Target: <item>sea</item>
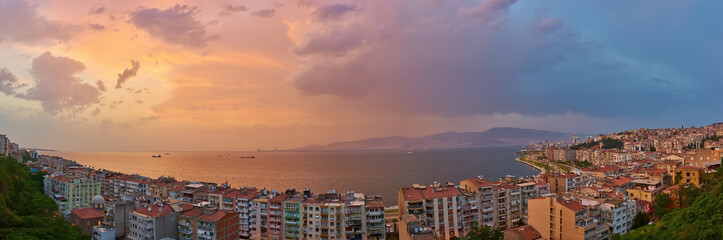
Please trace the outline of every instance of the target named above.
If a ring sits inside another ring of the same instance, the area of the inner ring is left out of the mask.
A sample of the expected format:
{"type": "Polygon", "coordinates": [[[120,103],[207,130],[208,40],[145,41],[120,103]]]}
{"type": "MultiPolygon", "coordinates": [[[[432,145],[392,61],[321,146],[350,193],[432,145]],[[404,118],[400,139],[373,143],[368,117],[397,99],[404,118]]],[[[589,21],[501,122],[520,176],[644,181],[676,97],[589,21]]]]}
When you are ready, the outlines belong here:
{"type": "Polygon", "coordinates": [[[480,176],[492,181],[509,176],[521,177],[534,176],[540,172],[536,169],[515,160],[515,154],[521,147],[487,147],[478,148],[401,151],[360,152],[228,152],[224,151],[192,152],[87,152],[55,151],[43,152],[41,154],[59,156],[96,169],[104,169],[129,174],[138,174],[153,178],[161,176],[171,176],[179,180],[185,180],[221,183],[227,182],[233,187],[238,188],[246,186],[283,191],[290,188],[299,190],[310,188],[312,192],[321,193],[331,190],[338,192],[356,191],[371,195],[382,195],[385,205],[397,205],[397,192],[400,187],[415,184],[429,185],[435,181],[442,183],[451,182],[458,184],[461,180],[480,176]],[[160,154],[161,158],[151,157],[160,154]]]}

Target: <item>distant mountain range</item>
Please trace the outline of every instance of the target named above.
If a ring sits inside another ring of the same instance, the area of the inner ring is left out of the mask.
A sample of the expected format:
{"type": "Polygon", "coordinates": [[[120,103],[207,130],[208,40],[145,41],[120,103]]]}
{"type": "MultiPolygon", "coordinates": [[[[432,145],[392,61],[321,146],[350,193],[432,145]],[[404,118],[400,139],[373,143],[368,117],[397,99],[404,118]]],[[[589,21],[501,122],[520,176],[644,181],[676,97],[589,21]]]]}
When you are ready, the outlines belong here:
{"type": "Polygon", "coordinates": [[[530,129],[502,127],[497,127],[481,132],[450,132],[412,138],[411,137],[397,136],[375,138],[353,141],[337,142],[325,145],[311,145],[288,150],[291,151],[362,151],[385,150],[439,149],[452,148],[464,148],[477,147],[500,146],[527,145],[525,144],[538,143],[546,140],[553,141],[569,141],[573,138],[571,133],[567,133],[530,129]]]}

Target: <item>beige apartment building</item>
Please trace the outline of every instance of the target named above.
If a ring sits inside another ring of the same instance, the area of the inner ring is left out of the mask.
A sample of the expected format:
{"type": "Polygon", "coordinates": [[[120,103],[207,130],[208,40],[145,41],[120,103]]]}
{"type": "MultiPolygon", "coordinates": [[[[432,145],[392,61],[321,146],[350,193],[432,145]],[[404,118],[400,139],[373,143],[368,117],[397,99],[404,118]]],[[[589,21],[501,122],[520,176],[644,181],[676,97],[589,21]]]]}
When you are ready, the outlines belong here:
{"type": "Polygon", "coordinates": [[[585,240],[608,239],[610,234],[608,225],[599,224],[589,213],[587,208],[580,202],[575,200],[553,197],[540,197],[528,200],[529,208],[528,224],[532,226],[539,231],[543,238],[551,240],[585,240]]]}

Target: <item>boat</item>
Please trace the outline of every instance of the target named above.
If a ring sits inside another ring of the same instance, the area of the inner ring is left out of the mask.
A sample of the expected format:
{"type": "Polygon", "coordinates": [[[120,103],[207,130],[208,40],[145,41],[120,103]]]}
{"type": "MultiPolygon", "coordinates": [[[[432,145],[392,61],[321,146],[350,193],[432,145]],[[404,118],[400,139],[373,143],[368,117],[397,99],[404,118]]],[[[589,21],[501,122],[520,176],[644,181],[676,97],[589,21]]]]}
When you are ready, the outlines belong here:
{"type": "Polygon", "coordinates": [[[160,155],[152,155],[153,158],[159,158],[163,157],[159,154],[160,155]]]}
{"type": "Polygon", "coordinates": [[[254,159],[256,157],[254,156],[241,156],[240,158],[254,159]]]}
{"type": "Polygon", "coordinates": [[[222,155],[217,155],[217,157],[222,157],[222,155]]]}
{"type": "Polygon", "coordinates": [[[163,155],[170,155],[170,153],[166,153],[163,155]]]}

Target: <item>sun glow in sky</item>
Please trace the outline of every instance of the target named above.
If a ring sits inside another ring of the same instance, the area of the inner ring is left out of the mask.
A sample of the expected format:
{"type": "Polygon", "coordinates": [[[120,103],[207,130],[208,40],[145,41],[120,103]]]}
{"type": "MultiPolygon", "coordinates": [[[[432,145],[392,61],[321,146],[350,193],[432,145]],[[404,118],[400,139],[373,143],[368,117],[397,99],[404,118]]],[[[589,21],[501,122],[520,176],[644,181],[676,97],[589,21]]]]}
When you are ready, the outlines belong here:
{"type": "Polygon", "coordinates": [[[161,150],[250,150],[258,148],[287,148],[345,140],[394,135],[416,136],[449,131],[481,131],[497,125],[583,133],[603,132],[642,127],[674,127],[709,124],[721,120],[721,90],[723,86],[723,32],[715,28],[723,21],[721,1],[664,1],[404,0],[324,1],[320,0],[168,1],[54,1],[0,0],[0,130],[22,146],[72,150],[122,151],[161,150]]]}

